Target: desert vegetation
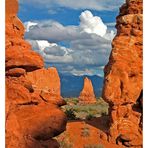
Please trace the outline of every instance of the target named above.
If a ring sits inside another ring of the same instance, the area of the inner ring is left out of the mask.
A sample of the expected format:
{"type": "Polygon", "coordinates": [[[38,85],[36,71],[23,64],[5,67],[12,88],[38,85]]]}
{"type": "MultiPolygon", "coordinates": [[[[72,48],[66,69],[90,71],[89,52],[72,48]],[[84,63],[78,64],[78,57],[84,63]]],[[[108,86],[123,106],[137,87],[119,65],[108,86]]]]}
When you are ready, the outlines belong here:
{"type": "Polygon", "coordinates": [[[85,126],[81,128],[81,135],[82,137],[86,137],[90,136],[90,129],[86,124],[85,126]]]}
{"type": "Polygon", "coordinates": [[[97,99],[96,103],[90,104],[82,104],[80,103],[78,98],[64,98],[67,104],[63,106],[62,105],[62,109],[65,113],[67,115],[68,121],[66,129],[67,130],[60,135],[56,137],[56,139],[60,145],[60,148],[74,148],[77,144],[78,146],[78,148],[104,148],[103,144],[98,141],[99,135],[99,129],[95,125],[93,126],[94,123],[96,123],[97,118],[108,115],[108,104],[101,98],[97,98],[97,99]]]}
{"type": "Polygon", "coordinates": [[[79,104],[78,102],[78,98],[66,98],[64,99],[67,103],[67,105],[63,106],[62,109],[66,114],[69,120],[77,120],[82,119],[91,120],[92,118],[99,117],[103,115],[103,116],[108,114],[108,105],[102,98],[98,98],[96,103],[92,104],[79,104]]]}
{"type": "Polygon", "coordinates": [[[77,146],[79,148],[104,148],[103,144],[98,141],[98,129],[95,128],[90,125],[84,121],[80,121],[81,120],[77,121],[69,121],[67,127],[66,131],[61,134],[55,138],[58,142],[60,146],[60,148],[75,148],[77,146]],[[93,137],[95,138],[92,138],[93,137]]]}
{"type": "Polygon", "coordinates": [[[58,142],[60,146],[60,148],[73,148],[73,143],[72,145],[71,141],[69,137],[69,134],[67,132],[63,132],[62,134],[54,138],[58,141],[58,142]]]}

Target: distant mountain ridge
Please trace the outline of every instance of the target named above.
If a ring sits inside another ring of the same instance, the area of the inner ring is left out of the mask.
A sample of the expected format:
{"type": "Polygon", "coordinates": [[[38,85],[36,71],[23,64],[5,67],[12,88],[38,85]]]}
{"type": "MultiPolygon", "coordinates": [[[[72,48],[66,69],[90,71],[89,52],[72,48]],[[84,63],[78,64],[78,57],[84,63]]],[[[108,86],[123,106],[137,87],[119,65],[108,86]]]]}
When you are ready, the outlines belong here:
{"type": "Polygon", "coordinates": [[[83,87],[83,82],[85,77],[88,77],[92,82],[94,90],[96,97],[100,97],[101,95],[103,83],[103,78],[96,75],[92,76],[85,76],[87,75],[81,76],[69,75],[59,74],[61,82],[61,95],[64,97],[78,97],[83,87]]]}

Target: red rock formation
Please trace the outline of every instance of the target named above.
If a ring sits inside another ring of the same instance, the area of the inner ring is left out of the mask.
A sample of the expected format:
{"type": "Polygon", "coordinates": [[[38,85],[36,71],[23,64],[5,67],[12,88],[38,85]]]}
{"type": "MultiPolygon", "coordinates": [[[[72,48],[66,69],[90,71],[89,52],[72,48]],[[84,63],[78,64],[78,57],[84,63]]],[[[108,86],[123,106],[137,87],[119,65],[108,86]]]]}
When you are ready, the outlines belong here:
{"type": "Polygon", "coordinates": [[[44,66],[42,57],[31,49],[31,47],[24,39],[24,27],[23,25],[16,15],[18,11],[18,0],[6,0],[6,148],[42,148],[46,147],[51,148],[56,148],[60,145],[54,140],[51,138],[57,135],[64,131],[66,126],[66,117],[64,113],[60,110],[59,106],[65,104],[61,97],[60,92],[60,81],[57,70],[54,68],[44,69],[43,66],[44,66]]]}
{"type": "Polygon", "coordinates": [[[143,31],[142,29],[143,25],[142,4],[142,0],[126,0],[126,2],[120,9],[120,13],[117,18],[117,22],[116,26],[117,30],[117,34],[112,43],[112,50],[109,61],[104,70],[105,72],[105,76],[103,94],[103,98],[109,103],[110,107],[111,124],[109,133],[110,137],[110,140],[119,144],[123,144],[125,146],[131,147],[142,146],[142,107],[141,103],[143,86],[142,85],[142,53],[143,43],[142,39],[143,31]]]}
{"type": "Polygon", "coordinates": [[[40,97],[47,102],[51,102],[51,103],[59,105],[59,106],[64,105],[67,103],[62,99],[60,90],[60,79],[57,71],[56,68],[50,67],[52,68],[44,69],[43,68],[32,72],[28,72],[25,76],[26,79],[32,83],[32,86],[35,92],[35,93],[40,94],[40,97]]]}
{"type": "Polygon", "coordinates": [[[84,83],[83,88],[80,94],[79,99],[79,103],[82,104],[89,104],[96,103],[96,100],[93,88],[91,80],[86,77],[84,80],[84,83]]]}

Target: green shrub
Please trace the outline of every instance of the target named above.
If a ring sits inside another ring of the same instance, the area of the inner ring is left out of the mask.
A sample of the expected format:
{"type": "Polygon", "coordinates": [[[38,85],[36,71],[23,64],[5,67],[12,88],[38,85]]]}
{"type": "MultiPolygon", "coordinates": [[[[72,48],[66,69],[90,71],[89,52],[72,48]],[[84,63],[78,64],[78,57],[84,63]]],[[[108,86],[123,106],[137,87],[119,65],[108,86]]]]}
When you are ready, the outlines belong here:
{"type": "Polygon", "coordinates": [[[79,102],[77,98],[74,98],[70,101],[73,102],[75,105],[78,104],[78,102],[79,102]]]}
{"type": "Polygon", "coordinates": [[[94,115],[90,114],[89,113],[86,117],[86,120],[90,120],[95,117],[94,115]]]}
{"type": "Polygon", "coordinates": [[[71,109],[66,109],[65,114],[66,114],[68,119],[71,120],[75,120],[76,118],[76,116],[73,108],[69,108],[71,109]]]}
{"type": "Polygon", "coordinates": [[[84,119],[91,120],[92,116],[90,116],[93,115],[93,117],[100,117],[101,115],[103,116],[108,114],[108,104],[102,99],[98,99],[96,103],[94,104],[88,104],[82,105],[78,104],[78,99],[76,98],[67,98],[63,100],[66,100],[67,104],[68,105],[63,106],[62,109],[67,115],[68,119],[71,120],[75,120],[79,118],[80,119],[84,119]],[[92,114],[90,115],[88,114],[92,114]],[[86,117],[87,116],[89,117],[86,117]]]}
{"type": "Polygon", "coordinates": [[[82,129],[81,135],[82,137],[86,137],[90,136],[90,129],[87,127],[85,127],[83,128],[82,129]]]}
{"type": "Polygon", "coordinates": [[[73,148],[73,144],[71,142],[69,133],[67,133],[66,131],[64,132],[60,135],[56,136],[54,139],[56,139],[60,146],[60,148],[73,148]]]}

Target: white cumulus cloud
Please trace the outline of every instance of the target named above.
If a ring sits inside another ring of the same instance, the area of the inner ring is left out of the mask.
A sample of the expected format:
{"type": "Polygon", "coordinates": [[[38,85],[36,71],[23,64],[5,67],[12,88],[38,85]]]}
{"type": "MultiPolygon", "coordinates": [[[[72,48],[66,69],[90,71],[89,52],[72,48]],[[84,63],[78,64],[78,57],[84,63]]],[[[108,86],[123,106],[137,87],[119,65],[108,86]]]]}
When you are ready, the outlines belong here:
{"type": "Polygon", "coordinates": [[[43,51],[46,47],[52,47],[56,46],[57,48],[57,44],[53,43],[49,43],[48,41],[44,40],[36,40],[37,43],[39,47],[39,49],[43,51]]]}
{"type": "Polygon", "coordinates": [[[66,73],[70,73],[80,75],[87,74],[91,75],[95,74],[100,73],[99,67],[103,66],[107,63],[108,59],[111,49],[111,42],[115,34],[113,30],[108,30],[107,27],[99,16],[95,16],[88,10],[81,13],[80,18],[80,25],[76,26],[65,26],[57,22],[49,20],[41,21],[35,21],[31,23],[25,23],[26,28],[27,28],[25,36],[28,41],[32,44],[34,50],[40,53],[43,57],[46,65],[53,65],[58,68],[59,72],[66,73]],[[64,42],[68,43],[69,47],[66,47],[59,45],[59,42],[64,42]]]}
{"type": "Polygon", "coordinates": [[[26,27],[26,32],[29,32],[32,27],[37,25],[37,23],[29,21],[25,23],[24,22],[25,29],[26,27]]]}
{"type": "Polygon", "coordinates": [[[64,26],[58,22],[52,21],[50,20],[30,22],[25,22],[26,32],[26,38],[31,39],[36,39],[36,41],[39,37],[42,40],[49,40],[50,42],[54,42],[66,40],[74,40],[75,38],[80,39],[88,37],[89,39],[89,35],[87,34],[91,34],[93,33],[97,35],[102,37],[106,34],[107,28],[107,27],[103,22],[101,18],[97,16],[93,16],[93,15],[90,11],[86,10],[87,11],[82,12],[80,16],[79,15],[80,21],[80,25],[78,26],[71,26],[73,25],[68,26],[64,26]]]}
{"type": "Polygon", "coordinates": [[[89,33],[94,33],[102,37],[106,34],[107,28],[107,26],[103,23],[101,18],[97,16],[93,16],[93,15],[90,11],[86,10],[87,11],[82,12],[80,16],[80,27],[82,30],[83,31],[89,33]]]}
{"type": "Polygon", "coordinates": [[[72,50],[68,48],[61,46],[57,45],[59,44],[53,43],[49,43],[48,41],[44,40],[26,40],[32,45],[33,49],[39,53],[43,56],[45,62],[58,63],[68,63],[73,61],[72,56],[71,57],[70,53],[72,50]]]}

